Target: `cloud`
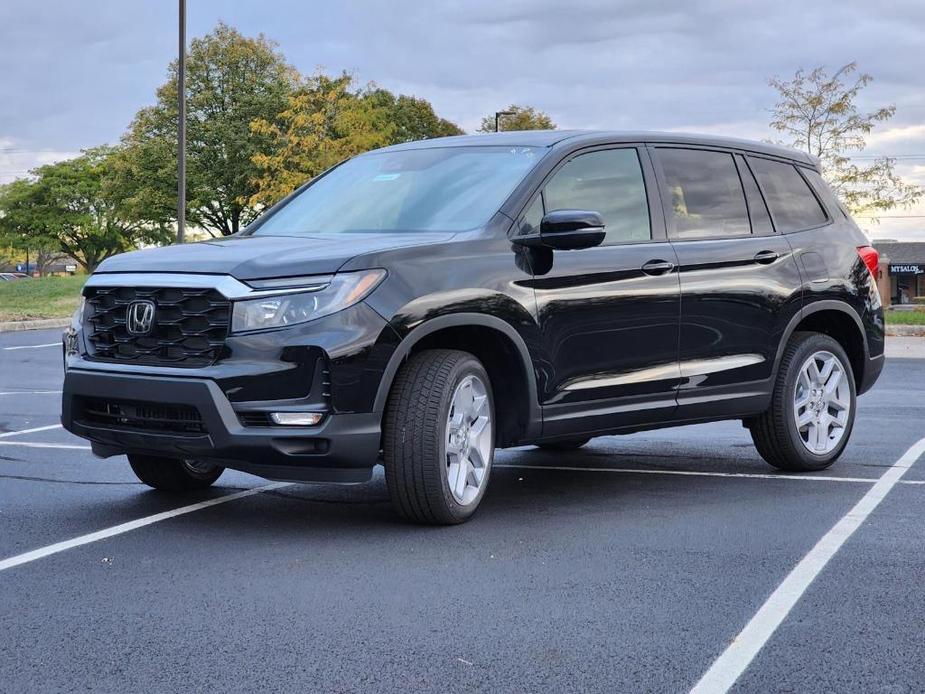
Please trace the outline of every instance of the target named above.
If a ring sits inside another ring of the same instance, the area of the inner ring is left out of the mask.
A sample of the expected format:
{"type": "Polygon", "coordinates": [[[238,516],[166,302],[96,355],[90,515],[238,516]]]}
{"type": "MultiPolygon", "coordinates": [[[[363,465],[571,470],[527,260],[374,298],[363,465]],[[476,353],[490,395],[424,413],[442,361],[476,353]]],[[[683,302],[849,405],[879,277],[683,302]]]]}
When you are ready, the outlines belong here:
{"type": "MultiPolygon", "coordinates": [[[[202,35],[221,19],[249,34],[266,33],[298,68],[309,73],[319,64],[331,71],[347,69],[384,87],[430,99],[439,113],[474,131],[482,116],[513,103],[533,105],[549,112],[561,127],[700,131],[756,139],[774,137],[766,126],[775,97],[766,80],[772,76],[789,77],[797,68],[821,65],[836,68],[855,59],[876,81],[862,93],[863,110],[895,103],[898,115],[872,135],[868,154],[925,153],[925,70],[921,70],[925,30],[925,4],[919,0],[898,0],[887,5],[854,0],[778,0],[773,3],[749,3],[738,0],[464,0],[356,0],[346,3],[306,3],[301,0],[197,1],[189,5],[189,35],[202,35]]],[[[25,147],[66,152],[117,140],[138,108],[151,102],[176,52],[176,3],[150,2],[48,0],[41,3],[0,4],[0,132],[25,147]]]]}

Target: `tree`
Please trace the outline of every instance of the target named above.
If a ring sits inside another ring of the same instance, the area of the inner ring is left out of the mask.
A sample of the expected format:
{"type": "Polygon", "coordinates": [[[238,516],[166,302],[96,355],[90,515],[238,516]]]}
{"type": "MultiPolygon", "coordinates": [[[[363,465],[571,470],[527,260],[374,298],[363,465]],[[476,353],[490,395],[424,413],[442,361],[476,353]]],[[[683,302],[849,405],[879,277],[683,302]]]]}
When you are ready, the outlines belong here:
{"type": "MultiPolygon", "coordinates": [[[[499,129],[503,131],[538,130],[553,129],[557,127],[549,115],[530,106],[510,105],[505,111],[513,114],[500,116],[499,129]]],[[[495,131],[495,116],[493,114],[483,118],[478,132],[487,133],[495,131]]]]}
{"type": "Polygon", "coordinates": [[[18,179],[0,188],[0,245],[28,258],[32,261],[43,276],[52,256],[58,253],[57,239],[48,231],[48,223],[44,217],[45,211],[41,203],[39,188],[35,182],[27,179],[18,179]]]}
{"type": "Polygon", "coordinates": [[[42,242],[47,249],[53,248],[74,258],[87,272],[91,272],[106,258],[145,243],[160,243],[170,240],[167,228],[132,219],[127,213],[120,198],[108,194],[104,182],[110,171],[115,149],[105,146],[84,151],[81,156],[37,168],[33,171],[34,181],[15,182],[14,195],[4,195],[2,227],[7,224],[33,239],[42,242]]]}
{"type": "Polygon", "coordinates": [[[276,120],[257,119],[252,124],[252,130],[267,140],[268,148],[254,156],[254,163],[262,173],[256,181],[257,191],[250,199],[252,205],[270,205],[337,163],[357,154],[376,148],[417,139],[462,133],[457,125],[437,117],[428,101],[403,95],[397,96],[373,84],[357,89],[353,76],[345,72],[333,78],[320,72],[303,81],[302,85],[289,98],[287,108],[281,112],[276,120]]]}
{"type": "MultiPolygon", "coordinates": [[[[259,211],[249,202],[257,191],[256,182],[261,173],[253,161],[255,155],[266,150],[271,138],[263,131],[251,129],[250,124],[257,119],[273,125],[287,107],[288,99],[298,82],[298,73],[287,63],[274,44],[263,37],[249,38],[221,22],[212,33],[191,42],[187,62],[187,220],[217,236],[235,233],[253,219],[259,211]]],[[[157,104],[138,112],[123,140],[125,146],[114,161],[115,177],[110,186],[111,190],[119,190],[125,199],[125,208],[140,220],[162,225],[176,221],[177,177],[177,64],[170,64],[168,81],[157,90],[157,104]]]]}
{"type": "Polygon", "coordinates": [[[778,93],[779,99],[772,111],[771,127],[787,136],[789,145],[819,158],[824,175],[846,207],[854,214],[865,212],[873,215],[893,208],[911,206],[922,194],[922,189],[903,181],[895,171],[895,160],[887,157],[877,158],[863,165],[852,161],[852,153],[863,151],[866,145],[866,138],[878,124],[888,121],[895,113],[895,105],[884,106],[869,112],[861,112],[856,103],[859,93],[874,79],[868,74],[855,75],[858,66],[853,61],[830,75],[823,66],[810,71],[798,70],[789,82],[774,78],[768,82],[778,93]]]}
{"type": "Polygon", "coordinates": [[[392,144],[441,137],[463,135],[464,131],[457,125],[436,115],[431,104],[424,99],[403,95],[396,96],[387,90],[372,86],[364,98],[378,103],[390,112],[390,119],[395,127],[392,137],[392,144]]]}

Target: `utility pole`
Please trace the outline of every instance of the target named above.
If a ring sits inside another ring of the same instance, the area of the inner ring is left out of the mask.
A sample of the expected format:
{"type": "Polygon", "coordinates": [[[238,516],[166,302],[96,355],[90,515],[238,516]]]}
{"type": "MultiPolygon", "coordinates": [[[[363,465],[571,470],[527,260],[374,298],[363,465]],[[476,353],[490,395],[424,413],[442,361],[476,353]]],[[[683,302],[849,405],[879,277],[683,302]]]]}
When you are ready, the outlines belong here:
{"type": "Polygon", "coordinates": [[[511,111],[500,111],[495,113],[495,131],[496,133],[500,131],[500,118],[503,116],[511,116],[516,114],[511,111]]]}
{"type": "Polygon", "coordinates": [[[177,243],[182,244],[185,240],[186,190],[186,163],[185,159],[186,139],[186,101],[185,88],[186,54],[186,0],[179,0],[179,48],[178,71],[178,197],[177,220],[177,243]]]}

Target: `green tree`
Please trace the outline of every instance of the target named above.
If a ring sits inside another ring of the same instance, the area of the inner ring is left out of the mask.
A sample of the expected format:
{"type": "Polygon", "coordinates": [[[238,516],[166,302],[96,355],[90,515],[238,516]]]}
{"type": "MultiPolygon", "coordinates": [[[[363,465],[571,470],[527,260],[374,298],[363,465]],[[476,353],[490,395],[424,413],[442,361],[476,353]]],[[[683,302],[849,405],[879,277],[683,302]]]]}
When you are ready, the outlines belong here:
{"type": "Polygon", "coordinates": [[[0,187],[0,245],[14,251],[18,257],[29,259],[29,266],[34,266],[42,276],[46,273],[48,265],[60,255],[59,246],[55,237],[50,231],[46,208],[42,203],[40,188],[34,181],[22,178],[0,187]]]}
{"type": "Polygon", "coordinates": [[[333,77],[320,72],[303,81],[302,85],[289,98],[287,108],[281,112],[276,120],[257,119],[252,124],[252,130],[266,139],[269,145],[265,151],[254,156],[254,163],[262,172],[256,181],[257,191],[250,200],[253,205],[270,205],[328,168],[347,158],[372,149],[411,140],[463,133],[457,125],[437,117],[428,101],[403,95],[397,96],[373,84],[357,89],[353,76],[345,72],[333,77]]]}
{"type": "Polygon", "coordinates": [[[371,85],[362,97],[389,111],[389,119],[395,128],[391,135],[391,144],[441,137],[463,135],[464,131],[454,123],[436,115],[432,105],[427,100],[407,95],[395,95],[390,91],[371,85]]]}
{"type": "Polygon", "coordinates": [[[788,82],[773,77],[768,83],[777,91],[778,100],[772,111],[771,127],[786,136],[788,145],[819,158],[824,175],[847,208],[854,214],[867,213],[873,215],[893,208],[911,206],[922,194],[922,189],[904,182],[895,170],[895,160],[887,157],[876,158],[861,165],[852,160],[852,154],[863,151],[866,146],[866,138],[877,126],[893,117],[896,109],[893,104],[863,113],[856,104],[859,93],[874,79],[869,74],[856,74],[857,64],[852,62],[829,74],[823,66],[807,71],[800,68],[788,82]]]}
{"type": "MultiPolygon", "coordinates": [[[[191,41],[187,61],[187,221],[219,236],[235,233],[254,218],[258,210],[249,202],[256,192],[256,182],[261,173],[254,163],[254,156],[266,150],[271,138],[263,131],[250,129],[254,120],[275,124],[298,81],[298,73],[287,63],[274,44],[261,35],[250,39],[221,22],[209,35],[191,41]]],[[[176,221],[177,179],[177,64],[170,64],[168,81],[157,90],[157,104],[138,112],[123,140],[125,146],[114,162],[115,177],[108,186],[123,195],[126,207],[137,219],[160,225],[176,221]]]]}
{"type": "MultiPolygon", "coordinates": [[[[529,106],[512,105],[502,110],[511,114],[500,116],[499,131],[545,130],[557,127],[548,114],[529,106]]],[[[495,131],[495,114],[483,117],[478,132],[487,133],[495,131]]]]}
{"type": "Polygon", "coordinates": [[[6,187],[0,199],[0,231],[6,239],[18,234],[31,247],[48,251],[56,250],[73,258],[90,273],[102,260],[143,243],[156,243],[170,240],[167,230],[129,218],[120,198],[107,194],[104,182],[110,171],[115,151],[112,147],[99,147],[86,151],[79,157],[39,167],[33,171],[34,180],[21,179],[6,187]]]}

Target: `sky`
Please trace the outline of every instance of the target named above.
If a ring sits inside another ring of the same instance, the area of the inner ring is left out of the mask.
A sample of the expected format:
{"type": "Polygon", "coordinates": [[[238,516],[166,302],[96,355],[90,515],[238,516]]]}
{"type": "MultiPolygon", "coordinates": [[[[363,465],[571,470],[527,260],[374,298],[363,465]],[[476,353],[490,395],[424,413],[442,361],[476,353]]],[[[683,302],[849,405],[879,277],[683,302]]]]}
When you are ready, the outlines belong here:
{"type": "MultiPolygon", "coordinates": [[[[824,65],[833,69],[853,60],[876,80],[862,94],[860,105],[866,110],[894,103],[897,115],[873,133],[863,154],[899,156],[899,171],[907,180],[925,186],[925,1],[858,2],[847,0],[751,2],[744,0],[680,1],[640,0],[409,0],[320,2],[300,0],[188,0],[188,36],[204,35],[222,20],[250,36],[261,33],[276,41],[289,62],[304,72],[349,70],[362,82],[373,81],[393,91],[429,99],[439,114],[474,132],[483,116],[514,103],[534,106],[549,113],[560,128],[588,128],[693,131],[756,139],[775,138],[767,123],[776,95],[766,82],[771,77],[789,78],[798,68],[824,65]]],[[[137,109],[153,103],[155,89],[165,81],[167,64],[178,54],[176,0],[45,0],[27,3],[0,2],[0,183],[22,175],[37,165],[74,155],[82,148],[118,141],[137,109]]],[[[857,219],[872,237],[925,240],[925,200],[912,209],[890,211],[877,224],[857,219]]]]}

